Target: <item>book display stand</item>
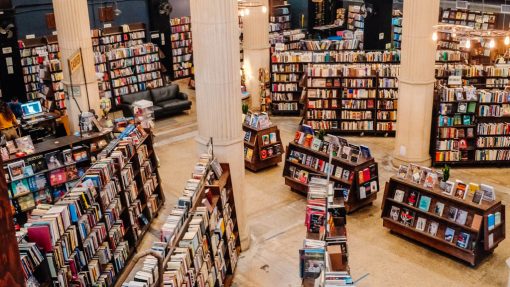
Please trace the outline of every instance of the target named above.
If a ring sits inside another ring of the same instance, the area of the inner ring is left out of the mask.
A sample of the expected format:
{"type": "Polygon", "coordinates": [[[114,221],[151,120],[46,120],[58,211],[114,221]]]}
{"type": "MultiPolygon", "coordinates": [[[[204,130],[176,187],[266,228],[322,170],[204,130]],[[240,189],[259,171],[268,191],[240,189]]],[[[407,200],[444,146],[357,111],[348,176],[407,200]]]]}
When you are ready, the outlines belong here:
{"type": "Polygon", "coordinates": [[[243,131],[245,132],[244,143],[244,147],[245,167],[250,170],[256,172],[260,170],[277,164],[282,161],[282,156],[284,152],[279,130],[278,127],[270,122],[269,117],[265,112],[259,114],[257,113],[247,112],[243,125],[243,131]]]}
{"type": "MultiPolygon", "coordinates": [[[[151,249],[158,254],[158,260],[153,256],[146,256],[143,270],[132,272],[135,281],[144,282],[151,286],[201,286],[232,286],[233,276],[241,250],[236,210],[229,165],[210,160],[210,156],[202,155],[196,166],[191,178],[187,181],[185,189],[176,206],[166,220],[161,230],[161,242],[155,242],[151,249]],[[156,270],[162,265],[161,271],[156,270]]],[[[118,280],[130,287],[132,282],[124,279],[128,276],[123,276],[118,280]]],[[[137,256],[129,266],[133,266],[141,257],[137,256]]],[[[145,252],[143,256],[150,252],[145,252]]]]}
{"type": "Polygon", "coordinates": [[[153,135],[139,127],[131,125],[116,139],[111,141],[97,156],[98,160],[88,169],[75,186],[53,205],[41,205],[32,211],[24,230],[28,242],[34,242],[42,252],[44,257],[48,261],[50,282],[36,278],[42,285],[49,284],[64,286],[71,284],[82,284],[79,286],[112,286],[123,271],[126,264],[136,251],[165,200],[157,167],[157,160],[153,146],[153,135]]]}
{"type": "Polygon", "coordinates": [[[330,180],[335,183],[335,188],[343,190],[345,201],[345,208],[349,213],[357,210],[365,206],[371,205],[376,198],[379,190],[378,165],[372,156],[364,157],[360,152],[360,146],[356,146],[345,142],[338,147],[326,138],[324,141],[307,134],[307,138],[314,138],[306,141],[302,145],[298,139],[297,142],[290,142],[286,150],[285,164],[283,174],[285,180],[285,184],[295,191],[306,194],[309,180],[313,176],[326,176],[330,173],[330,180]],[[331,160],[331,165],[329,164],[330,152],[334,155],[331,160]],[[312,142],[310,146],[307,142],[312,142]],[[330,150],[335,148],[337,151],[330,150]]]}
{"type": "MultiPolygon", "coordinates": [[[[415,182],[403,172],[402,177],[394,175],[386,185],[382,205],[382,213],[383,225],[392,231],[419,242],[475,266],[484,258],[492,253],[499,243],[505,239],[505,206],[499,201],[493,200],[494,191],[492,187],[483,185],[477,190],[478,184],[471,184],[467,185],[461,182],[453,183],[448,182],[446,192],[434,184],[427,176],[416,173],[415,182]],[[432,187],[425,187],[430,181],[432,187]],[[419,178],[426,177],[424,181],[419,178]]],[[[429,169],[429,173],[435,173],[429,169]]]]}

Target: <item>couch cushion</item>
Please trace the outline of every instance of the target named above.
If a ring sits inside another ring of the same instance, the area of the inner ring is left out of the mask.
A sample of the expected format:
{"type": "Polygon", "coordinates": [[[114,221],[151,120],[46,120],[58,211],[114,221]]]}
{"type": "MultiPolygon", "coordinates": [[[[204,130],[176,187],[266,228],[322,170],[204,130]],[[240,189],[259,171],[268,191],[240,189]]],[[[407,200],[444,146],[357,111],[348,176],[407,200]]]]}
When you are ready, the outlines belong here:
{"type": "Polygon", "coordinates": [[[140,92],[124,95],[121,96],[122,103],[131,105],[135,102],[141,100],[145,100],[152,101],[151,94],[150,96],[150,91],[143,91],[141,92],[140,92]]]}
{"type": "Polygon", "coordinates": [[[179,92],[179,86],[175,84],[174,84],[160,88],[150,90],[155,104],[165,101],[171,100],[176,98],[179,92]]]}
{"type": "Polygon", "coordinates": [[[190,105],[191,107],[191,102],[189,101],[177,99],[174,99],[170,100],[158,103],[158,105],[166,110],[182,110],[189,109],[190,105]]]}

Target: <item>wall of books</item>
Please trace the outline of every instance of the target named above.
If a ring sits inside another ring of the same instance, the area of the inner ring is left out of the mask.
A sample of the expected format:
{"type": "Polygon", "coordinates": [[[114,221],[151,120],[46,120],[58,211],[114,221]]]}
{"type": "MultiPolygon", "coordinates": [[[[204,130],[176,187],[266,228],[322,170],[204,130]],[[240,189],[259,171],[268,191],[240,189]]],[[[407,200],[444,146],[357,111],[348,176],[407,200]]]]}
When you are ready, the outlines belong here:
{"type": "MultiPolygon", "coordinates": [[[[141,127],[128,126],[118,139],[111,141],[97,156],[97,161],[79,177],[77,183],[58,200],[50,204],[40,204],[30,213],[27,222],[18,234],[19,238],[30,243],[22,243],[20,247],[33,248],[34,244],[41,250],[40,255],[29,249],[33,262],[39,263],[24,269],[30,280],[46,286],[112,286],[139,245],[151,222],[158,213],[164,202],[151,135],[146,133],[141,127]],[[44,277],[39,276],[39,267],[48,270],[44,277]]],[[[50,164],[55,162],[54,157],[50,158],[50,164]]]]}
{"type": "Polygon", "coordinates": [[[172,53],[173,73],[173,80],[188,77],[192,74],[193,60],[192,35],[191,30],[191,20],[189,16],[178,18],[170,18],[171,32],[172,53]]]}

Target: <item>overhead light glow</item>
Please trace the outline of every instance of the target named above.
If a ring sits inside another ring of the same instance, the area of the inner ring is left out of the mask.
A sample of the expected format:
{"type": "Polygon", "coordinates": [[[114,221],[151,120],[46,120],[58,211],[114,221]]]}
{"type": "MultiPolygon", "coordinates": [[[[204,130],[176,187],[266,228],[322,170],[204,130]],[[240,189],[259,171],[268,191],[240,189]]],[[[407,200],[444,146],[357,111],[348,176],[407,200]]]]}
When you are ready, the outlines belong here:
{"type": "Polygon", "coordinates": [[[267,7],[266,6],[262,6],[262,11],[264,14],[267,13],[267,7]]]}
{"type": "Polygon", "coordinates": [[[504,40],[504,44],[506,45],[509,45],[510,43],[510,36],[506,36],[504,40]]]}
{"type": "Polygon", "coordinates": [[[435,41],[439,40],[438,39],[438,35],[437,32],[433,32],[432,36],[432,40],[435,41]]]}
{"type": "Polygon", "coordinates": [[[471,43],[470,39],[468,39],[465,44],[465,47],[468,49],[472,48],[471,47],[471,43]]]}
{"type": "Polygon", "coordinates": [[[495,40],[493,39],[491,39],[489,43],[489,48],[491,48],[491,49],[495,47],[495,40]]]}

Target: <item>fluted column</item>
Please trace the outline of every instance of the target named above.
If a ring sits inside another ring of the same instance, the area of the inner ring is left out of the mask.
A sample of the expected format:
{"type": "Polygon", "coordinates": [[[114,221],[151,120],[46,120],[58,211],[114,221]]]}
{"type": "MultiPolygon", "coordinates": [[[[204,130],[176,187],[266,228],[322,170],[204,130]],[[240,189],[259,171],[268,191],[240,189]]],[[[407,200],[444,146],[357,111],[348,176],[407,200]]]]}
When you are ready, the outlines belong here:
{"type": "MultiPolygon", "coordinates": [[[[99,94],[94,65],[94,56],[92,48],[91,32],[88,9],[87,0],[53,0],[53,5],[58,36],[59,46],[61,52],[61,56],[64,78],[63,82],[66,87],[69,87],[71,83],[69,73],[68,59],[82,48],[82,60],[85,70],[86,82],[83,71],[82,67],[72,75],[72,80],[73,86],[79,88],[80,92],[76,99],[82,111],[87,111],[92,108],[99,113],[99,94]],[[87,99],[87,88],[89,98],[87,99]]],[[[79,131],[79,121],[78,123],[79,110],[70,94],[66,104],[72,131],[79,131]]]]}
{"type": "Polygon", "coordinates": [[[433,26],[438,23],[439,0],[406,0],[404,3],[400,77],[399,78],[399,103],[397,127],[394,156],[394,164],[411,163],[430,164],[430,156],[429,152],[434,88],[435,79],[434,73],[436,42],[432,40],[433,26]]]}
{"type": "Polygon", "coordinates": [[[221,162],[228,162],[230,166],[242,247],[243,251],[249,247],[249,233],[245,218],[244,197],[244,184],[245,180],[244,171],[243,140],[241,119],[242,115],[240,91],[240,56],[239,52],[237,0],[191,0],[191,12],[194,53],[195,77],[197,104],[198,132],[197,140],[201,151],[205,151],[205,146],[211,136],[214,141],[214,153],[221,162]]]}
{"type": "Polygon", "coordinates": [[[243,17],[243,43],[245,59],[244,60],[244,68],[246,75],[246,84],[248,92],[251,94],[252,100],[252,110],[260,110],[260,95],[259,70],[260,68],[269,69],[269,18],[267,10],[268,4],[268,0],[258,1],[264,6],[247,8],[251,12],[243,17]]]}

